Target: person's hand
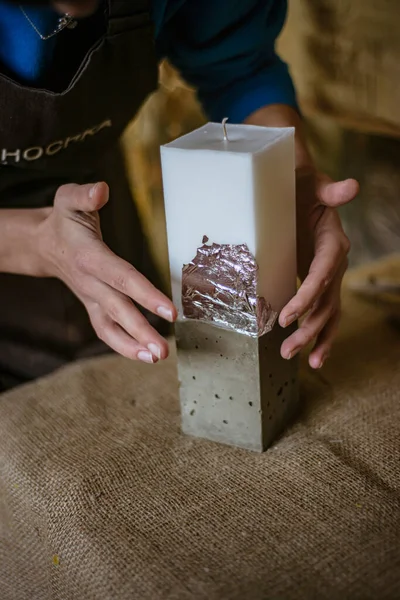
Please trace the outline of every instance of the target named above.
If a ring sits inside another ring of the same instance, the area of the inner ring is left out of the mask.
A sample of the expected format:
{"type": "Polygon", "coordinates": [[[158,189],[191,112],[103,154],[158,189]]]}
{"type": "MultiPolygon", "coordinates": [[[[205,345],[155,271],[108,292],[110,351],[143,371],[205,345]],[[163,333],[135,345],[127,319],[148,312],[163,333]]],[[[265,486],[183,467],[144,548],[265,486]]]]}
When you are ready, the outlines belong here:
{"type": "Polygon", "coordinates": [[[298,272],[302,282],[297,294],[282,311],[279,318],[281,326],[286,327],[305,316],[298,330],[283,342],[281,351],[283,358],[290,359],[311,343],[315,343],[309,358],[309,365],[314,368],[321,368],[329,355],[339,322],[341,309],[340,296],[342,280],[347,268],[347,256],[351,245],[343,230],[340,218],[336,208],[349,202],[357,195],[359,188],[358,183],[352,179],[334,183],[326,176],[319,174],[311,167],[297,170],[297,224],[298,272]]]}
{"type": "Polygon", "coordinates": [[[263,107],[248,117],[246,124],[271,127],[295,127],[295,150],[297,194],[297,234],[298,274],[303,284],[296,295],[281,312],[279,319],[281,326],[286,327],[305,316],[299,329],[285,340],[281,349],[281,355],[288,360],[311,343],[316,342],[308,360],[313,368],[320,368],[328,357],[340,318],[340,294],[342,279],[347,267],[347,256],[350,246],[342,227],[336,208],[351,201],[357,195],[359,188],[358,184],[354,179],[333,183],[328,177],[316,172],[311,155],[308,150],[303,128],[303,122],[297,110],[284,104],[277,104],[263,107]]]}
{"type": "Polygon", "coordinates": [[[118,257],[106,246],[102,239],[98,212],[108,201],[109,190],[105,182],[94,185],[67,185],[60,187],[56,195],[53,208],[39,227],[40,252],[46,275],[59,278],[72,290],[85,306],[97,336],[118,353],[126,357],[152,363],[168,356],[168,345],[165,339],[152,328],[146,319],[134,305],[133,301],[172,323],[176,318],[176,309],[170,300],[157,289],[131,265],[118,257]]]}

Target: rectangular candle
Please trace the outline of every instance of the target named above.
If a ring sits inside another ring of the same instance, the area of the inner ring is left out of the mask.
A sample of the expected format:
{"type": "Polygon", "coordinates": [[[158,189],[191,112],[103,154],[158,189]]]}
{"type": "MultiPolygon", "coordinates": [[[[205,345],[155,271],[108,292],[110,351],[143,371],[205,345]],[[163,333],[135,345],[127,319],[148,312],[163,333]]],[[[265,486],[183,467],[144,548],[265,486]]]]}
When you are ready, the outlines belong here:
{"type": "Polygon", "coordinates": [[[176,331],[183,432],[209,439],[260,451],[264,450],[281,431],[298,403],[297,361],[284,361],[280,355],[280,345],[291,330],[282,331],[276,320],[280,311],[296,291],[296,230],[294,132],[292,128],[270,128],[209,123],[205,126],[161,148],[168,245],[173,297],[179,313],[176,331]]]}

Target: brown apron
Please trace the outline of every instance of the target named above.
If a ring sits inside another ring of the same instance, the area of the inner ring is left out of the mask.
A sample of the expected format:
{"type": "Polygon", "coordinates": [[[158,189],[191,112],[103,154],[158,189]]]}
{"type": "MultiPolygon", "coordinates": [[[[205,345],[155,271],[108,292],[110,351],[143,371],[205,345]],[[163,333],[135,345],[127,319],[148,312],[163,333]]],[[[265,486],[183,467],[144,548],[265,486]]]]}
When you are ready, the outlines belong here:
{"type": "MultiPolygon", "coordinates": [[[[110,202],[100,213],[104,239],[114,252],[135,266],[156,285],[160,287],[145,241],[126,178],[119,148],[120,136],[145,99],[157,86],[157,62],[148,0],[109,0],[104,34],[88,52],[67,89],[60,93],[25,87],[5,76],[0,76],[0,208],[32,208],[52,205],[57,187],[68,182],[83,183],[104,180],[111,186],[110,202]]],[[[0,390],[44,375],[72,360],[106,351],[105,346],[98,341],[83,306],[62,282],[54,279],[39,279],[16,275],[0,274],[0,390]]]]}

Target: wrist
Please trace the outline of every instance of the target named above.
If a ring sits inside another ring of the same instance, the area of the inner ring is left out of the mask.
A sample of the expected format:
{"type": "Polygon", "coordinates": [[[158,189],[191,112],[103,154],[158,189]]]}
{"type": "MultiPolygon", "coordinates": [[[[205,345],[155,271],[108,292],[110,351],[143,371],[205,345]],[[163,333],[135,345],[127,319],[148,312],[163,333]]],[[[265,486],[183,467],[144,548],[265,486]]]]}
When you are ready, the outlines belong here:
{"type": "Polygon", "coordinates": [[[44,234],[44,225],[53,210],[53,207],[45,207],[34,211],[30,225],[29,223],[30,236],[28,242],[28,248],[31,248],[32,252],[32,261],[28,264],[34,277],[51,277],[52,275],[49,268],[48,254],[49,250],[45,235],[44,234]]]}
{"type": "Polygon", "coordinates": [[[0,210],[0,272],[10,273],[38,277],[42,277],[47,276],[44,261],[40,250],[41,244],[41,235],[40,226],[46,219],[51,212],[51,208],[42,208],[38,209],[8,209],[0,210]]]}
{"type": "Polygon", "coordinates": [[[249,116],[245,122],[246,124],[270,127],[295,127],[295,158],[296,170],[314,168],[313,161],[307,147],[304,130],[304,126],[303,121],[299,113],[291,106],[280,104],[276,104],[263,107],[249,116]]]}

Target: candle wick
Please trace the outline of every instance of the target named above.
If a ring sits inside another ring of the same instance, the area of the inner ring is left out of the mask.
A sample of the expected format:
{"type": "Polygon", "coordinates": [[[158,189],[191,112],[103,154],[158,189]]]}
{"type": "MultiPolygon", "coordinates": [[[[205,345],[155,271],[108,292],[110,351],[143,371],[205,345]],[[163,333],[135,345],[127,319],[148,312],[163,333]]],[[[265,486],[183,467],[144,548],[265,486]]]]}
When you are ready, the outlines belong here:
{"type": "Polygon", "coordinates": [[[224,141],[229,141],[227,133],[227,129],[226,124],[228,120],[228,118],[224,118],[222,121],[223,133],[224,137],[224,141]]]}

